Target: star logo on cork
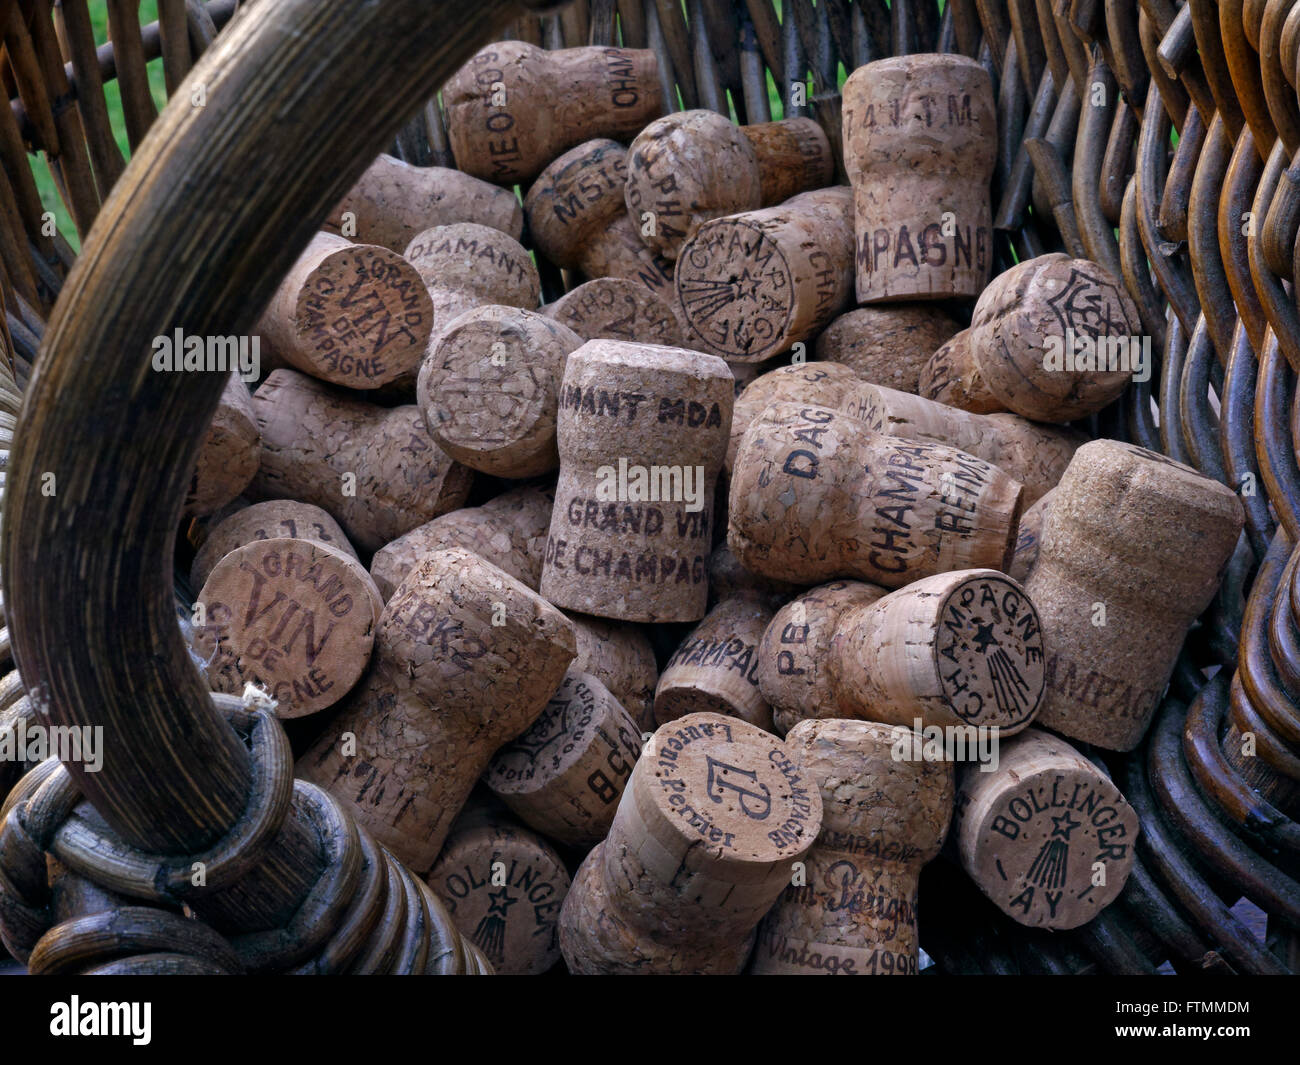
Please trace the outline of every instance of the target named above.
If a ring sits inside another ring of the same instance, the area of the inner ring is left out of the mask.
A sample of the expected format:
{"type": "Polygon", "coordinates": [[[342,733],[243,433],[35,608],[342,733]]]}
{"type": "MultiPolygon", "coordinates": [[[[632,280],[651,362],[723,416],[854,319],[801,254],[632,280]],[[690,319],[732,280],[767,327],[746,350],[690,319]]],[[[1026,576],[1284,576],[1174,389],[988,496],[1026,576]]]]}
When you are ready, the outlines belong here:
{"type": "Polygon", "coordinates": [[[502,888],[500,892],[489,892],[490,905],[487,916],[499,915],[504,919],[507,915],[508,908],[519,900],[510,895],[508,888],[502,888]]]}
{"type": "Polygon", "coordinates": [[[1002,579],[976,578],[955,590],[943,609],[937,653],[948,702],[954,713],[968,723],[1016,724],[1033,715],[1043,691],[1042,644],[1038,622],[1019,588],[1002,579]]]}
{"type": "Polygon", "coordinates": [[[1053,824],[1052,839],[1059,837],[1068,841],[1072,831],[1083,823],[1075,820],[1068,810],[1062,816],[1052,818],[1053,824]]]}

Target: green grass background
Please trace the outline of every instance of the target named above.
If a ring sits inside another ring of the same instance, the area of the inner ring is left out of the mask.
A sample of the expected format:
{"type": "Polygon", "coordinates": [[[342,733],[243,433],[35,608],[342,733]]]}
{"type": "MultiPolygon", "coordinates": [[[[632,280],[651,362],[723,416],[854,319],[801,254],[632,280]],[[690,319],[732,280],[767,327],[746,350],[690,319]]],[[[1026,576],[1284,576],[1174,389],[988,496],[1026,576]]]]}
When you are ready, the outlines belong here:
{"type": "MultiPolygon", "coordinates": [[[[75,249],[79,251],[79,242],[69,214],[58,192],[43,153],[32,157],[32,168],[44,207],[54,213],[59,230],[75,249]]],[[[105,84],[105,95],[109,117],[115,136],[124,156],[130,156],[118,85],[115,80],[105,84]]],[[[107,9],[104,0],[90,0],[89,7],[96,43],[101,44],[108,40],[107,9]]],[[[148,64],[149,81],[154,99],[160,110],[165,103],[166,97],[162,64],[160,58],[148,64]]],[[[157,21],[156,0],[141,0],[139,18],[141,26],[157,21]]]]}

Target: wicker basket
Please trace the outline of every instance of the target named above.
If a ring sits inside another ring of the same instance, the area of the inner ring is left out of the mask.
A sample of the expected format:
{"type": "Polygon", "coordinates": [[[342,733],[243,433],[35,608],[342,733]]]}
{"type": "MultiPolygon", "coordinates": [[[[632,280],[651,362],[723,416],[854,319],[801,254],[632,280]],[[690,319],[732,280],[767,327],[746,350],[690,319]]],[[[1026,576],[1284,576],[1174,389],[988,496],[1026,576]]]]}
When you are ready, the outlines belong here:
{"type": "MultiPolygon", "coordinates": [[[[0,843],[0,930],[31,971],[481,971],[487,967],[418,880],[386,858],[325,793],[292,782],[289,746],[267,715],[207,696],[177,634],[173,589],[158,562],[173,557],[184,487],[221,384],[140,372],[149,339],[183,320],[191,333],[244,331],[330,208],[380,149],[420,165],[455,166],[435,89],[480,43],[505,37],[553,48],[595,43],[654,49],[675,105],[715,109],[746,123],[799,114],[816,119],[838,153],[843,73],[884,55],[959,51],[986,66],[996,87],[1000,132],[995,184],[996,269],[1055,249],[1090,258],[1123,277],[1157,353],[1157,370],[1083,428],[1159,451],[1241,491],[1248,525],[1217,598],[1190,635],[1156,724],[1139,750],[1104,760],[1143,820],[1138,860],[1121,899],[1079,931],[1050,935],[1015,926],[942,861],[922,878],[922,944],[941,972],[1003,972],[1300,971],[1300,575],[1300,472],[1296,460],[1300,320],[1291,286],[1300,203],[1289,165],[1300,145],[1296,39],[1284,4],[1222,0],[831,0],[595,0],[540,14],[503,0],[458,7],[421,0],[352,3],[159,0],[159,23],[140,26],[135,3],[107,0],[113,43],[95,47],[86,0],[18,0],[3,28],[10,108],[0,115],[0,273],[7,320],[0,370],[0,433],[18,435],[4,515],[5,616],[23,673],[0,680],[0,726],[34,714],[133,736],[131,752],[94,775],[50,761],[21,779],[0,763],[0,794],[9,791],[0,843]],[[64,236],[50,231],[28,163],[43,151],[85,248],[78,264],[64,236]],[[51,904],[44,853],[82,888],[75,913],[51,904]],[[105,85],[117,81],[133,158],[126,168],[107,117],[105,85]],[[174,103],[159,117],[150,93],[147,64],[159,56],[174,103]],[[225,888],[187,896],[183,872],[202,858],[225,888]],[[1261,757],[1245,770],[1231,756],[1243,732],[1255,735],[1261,757]],[[205,83],[205,106],[187,106],[187,75],[205,83]],[[1268,916],[1267,932],[1243,916],[1242,897],[1268,916]]],[[[546,299],[556,299],[573,279],[538,257],[546,299]]]]}

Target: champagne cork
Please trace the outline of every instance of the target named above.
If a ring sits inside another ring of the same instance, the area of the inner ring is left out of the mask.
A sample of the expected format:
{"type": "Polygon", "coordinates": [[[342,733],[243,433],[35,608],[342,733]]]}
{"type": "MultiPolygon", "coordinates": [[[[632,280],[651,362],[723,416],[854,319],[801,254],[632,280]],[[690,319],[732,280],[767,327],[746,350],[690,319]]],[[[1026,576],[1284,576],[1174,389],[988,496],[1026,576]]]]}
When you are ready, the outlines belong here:
{"type": "Polygon", "coordinates": [[[785,743],[765,731],[736,719],[701,712],[663,726],[651,740],[634,769],[606,840],[584,861],[560,915],[560,941],[565,960],[574,973],[739,972],[748,956],[754,928],[791,879],[794,863],[805,857],[822,825],[822,800],[815,782],[793,761],[785,743]]]}
{"type": "Polygon", "coordinates": [[[535,309],[540,303],[540,282],[536,267],[527,251],[514,237],[482,225],[461,223],[430,228],[415,235],[405,250],[405,257],[416,269],[427,288],[433,305],[433,335],[444,329],[454,319],[466,311],[487,305],[535,309]]]}
{"type": "Polygon", "coordinates": [[[680,325],[670,304],[645,286],[623,278],[604,277],[589,281],[575,288],[555,302],[541,307],[542,312],[570,329],[585,340],[605,339],[680,347],[682,340],[680,325]]]}
{"type": "Polygon", "coordinates": [[[504,306],[484,306],[453,318],[434,338],[418,375],[417,401],[432,437],[444,452],[471,469],[501,477],[525,478],[555,470],[559,464],[555,435],[560,386],[568,354],[583,345],[582,337],[540,313],[504,306]]]}
{"type": "Polygon", "coordinates": [[[801,720],[840,717],[841,712],[830,685],[829,662],[832,641],[841,617],[856,607],[870,605],[886,595],[885,589],[861,582],[835,581],[812,589],[778,609],[765,631],[758,648],[756,673],[760,694],[772,706],[774,732],[784,736],[801,720]]]}
{"type": "Polygon", "coordinates": [[[902,304],[865,307],[842,314],[828,325],[818,338],[815,347],[816,360],[844,364],[864,380],[908,393],[916,393],[921,372],[932,355],[961,330],[958,322],[944,310],[935,306],[902,304]]]}
{"type": "Polygon", "coordinates": [[[250,488],[261,499],[290,499],[319,506],[333,515],[356,546],[367,553],[441,514],[460,507],[469,492],[473,474],[441,451],[430,437],[418,407],[409,405],[385,409],[355,398],[289,369],[274,370],[252,398],[263,443],[259,470],[250,488]]]}
{"type": "Polygon", "coordinates": [[[762,924],[750,972],[757,974],[916,975],[919,959],[917,920],[918,881],[921,867],[936,857],[946,836],[953,809],[954,783],[952,766],[949,762],[898,759],[895,752],[912,748],[916,736],[903,727],[856,721],[801,721],[786,738],[794,762],[817,784],[823,803],[823,827],[807,858],[804,884],[790,886],[762,924]]]}
{"type": "Polygon", "coordinates": [[[726,462],[728,474],[734,469],[735,456],[741,440],[752,421],[774,403],[788,402],[842,409],[858,378],[850,369],[835,363],[812,362],[792,364],[762,374],[749,384],[735,401],[726,462]]]}
{"type": "Polygon", "coordinates": [[[456,928],[482,951],[499,975],[536,975],[550,971],[560,959],[557,925],[559,910],[572,882],[560,856],[550,844],[533,832],[499,818],[458,819],[426,881],[445,905],[456,928]]]}
{"type": "Polygon", "coordinates": [[[741,592],[720,601],[674,652],[660,677],[655,696],[655,720],[662,725],[693,713],[708,712],[737,718],[772,732],[772,710],[759,690],[757,681],[758,645],[773,613],[757,594],[741,592]]]}
{"type": "Polygon", "coordinates": [[[625,197],[630,219],[653,251],[671,260],[699,225],[712,219],[778,204],[802,192],[825,187],[834,181],[834,160],[824,131],[810,119],[798,118],[741,128],[713,110],[691,110],[668,115],[648,124],[629,145],[627,160],[628,172],[625,197]]]}
{"type": "Polygon", "coordinates": [[[523,732],[541,713],[574,656],[574,635],[566,618],[519,582],[468,552],[454,548],[431,555],[412,571],[383,610],[376,632],[374,666],[312,748],[298,761],[298,774],[350,805],[357,820],[413,871],[426,872],[434,863],[451,823],[496,750],[523,732]]]}
{"type": "Polygon", "coordinates": [[[688,344],[734,362],[757,362],[777,355],[810,338],[852,302],[853,239],[851,190],[838,186],[801,194],[776,207],[718,218],[702,224],[680,249],[675,275],[675,290],[688,344]]]}
{"type": "Polygon", "coordinates": [[[722,941],[664,942],[664,927],[651,916],[649,929],[635,922],[644,918],[620,908],[619,888],[606,879],[604,868],[607,843],[603,841],[589,853],[576,871],[560,917],[560,948],[570,972],[582,975],[740,975],[754,947],[755,931],[722,941]]]}
{"type": "Polygon", "coordinates": [[[731,479],[728,542],[742,564],[753,572],[811,584],[839,577],[861,579],[893,589],[937,572],[980,567],[1003,569],[1012,556],[1023,488],[998,468],[949,446],[878,435],[858,420],[824,407],[777,403],[752,422],[739,446],[731,479]]]}
{"type": "Polygon", "coordinates": [[[626,279],[668,302],[683,329],[675,294],[673,263],[655,254],[645,244],[629,218],[623,197],[626,178],[626,150],[614,140],[598,139],[581,144],[555,159],[531,186],[523,202],[531,236],[538,251],[555,264],[591,279],[610,277],[626,279]]]}
{"type": "Polygon", "coordinates": [[[1005,411],[1006,406],[990,392],[985,383],[982,370],[970,349],[971,331],[967,329],[959,332],[934,352],[922,369],[918,380],[917,393],[924,398],[976,414],[987,414],[1005,411]]]}
{"type": "Polygon", "coordinates": [[[531,589],[536,590],[540,580],[542,559],[554,501],[554,491],[536,486],[521,486],[496,497],[479,507],[459,509],[440,516],[391,541],[373,555],[370,573],[386,602],[412,569],[433,552],[450,548],[462,548],[498,567],[531,589]]]}
{"type": "Polygon", "coordinates": [[[1009,736],[1026,728],[1040,710],[1045,694],[1044,630],[1034,604],[1021,586],[996,570],[978,569],[938,574],[917,581],[870,604],[858,606],[842,614],[832,639],[826,674],[841,716],[876,720],[911,727],[917,721],[942,728],[963,726],[997,729],[999,736],[1009,736]]]}
{"type": "Polygon", "coordinates": [[[1054,496],[1055,488],[1038,499],[1033,505],[1026,509],[1020,520],[1015,552],[1012,562],[1007,571],[1008,575],[1024,585],[1037,561],[1041,540],[1041,534],[1047,511],[1054,496]]]}
{"type": "MultiPolygon", "coordinates": [[[[947,376],[961,380],[961,386],[948,386],[955,400],[964,392],[986,408],[992,404],[1039,422],[1065,422],[1085,417],[1113,403],[1137,373],[1152,371],[1150,338],[1143,335],[1137,309],[1120,280],[1093,262],[1051,253],[1021,263],[997,277],[982,294],[976,306],[967,345],[950,353],[954,365],[947,376]],[[956,358],[965,355],[974,365],[963,370],[956,358]]],[[[923,394],[944,401],[933,382],[923,394]]],[[[931,374],[932,381],[942,379],[937,371],[931,374]]]]}
{"type": "Polygon", "coordinates": [[[640,731],[628,712],[596,677],[571,668],[541,714],[525,732],[496,752],[484,776],[485,783],[521,820],[550,839],[586,850],[604,839],[642,746],[640,731]]]}
{"type": "Polygon", "coordinates": [[[801,193],[835,185],[835,158],[828,138],[818,123],[811,119],[796,117],[777,121],[741,126],[741,131],[750,142],[758,163],[761,194],[761,206],[766,207],[782,203],[801,193]]]}
{"type": "Polygon", "coordinates": [[[248,387],[237,374],[232,373],[228,379],[212,421],[208,427],[185,500],[183,514],[189,517],[199,517],[211,515],[241,495],[256,474],[260,456],[260,437],[248,387]]]}
{"type": "Polygon", "coordinates": [[[380,245],[401,254],[418,234],[433,227],[472,223],[497,229],[517,241],[522,238],[523,218],[520,201],[510,192],[453,168],[415,166],[381,153],[334,209],[326,223],[331,229],[360,243],[380,245]]]}
{"type": "Polygon", "coordinates": [[[257,327],[275,357],[288,365],[330,383],[361,391],[378,388],[419,367],[433,329],[433,305],[417,270],[398,253],[377,245],[354,244],[337,235],[319,232],[282,281],[257,327]]]}
{"type": "Polygon", "coordinates": [[[540,587],[542,595],[559,607],[604,617],[643,622],[696,621],[706,614],[708,593],[706,560],[712,545],[713,496],[728,437],[733,399],[731,374],[722,360],[688,350],[598,340],[586,343],[569,357],[563,380],[558,429],[561,469],[540,587]]]}
{"type": "Polygon", "coordinates": [[[274,500],[248,506],[237,511],[210,529],[192,564],[190,578],[193,588],[201,588],[217,563],[232,551],[253,541],[284,537],[320,542],[355,558],[355,552],[339,525],[322,508],[289,500],[274,500]]]}
{"type": "Polygon", "coordinates": [[[1035,727],[1002,745],[998,767],[994,773],[968,768],[960,776],[954,830],[961,863],[978,887],[1002,910],[1022,925],[1059,930],[1075,928],[1091,920],[1121,893],[1131,869],[1139,827],[1138,816],[1110,779],[1065,741],[1035,727]]]}
{"type": "Polygon", "coordinates": [[[1212,600],[1243,525],[1243,509],[1233,490],[1161,455],[1118,441],[1100,440],[1081,446],[1052,498],[1043,526],[1037,562],[1025,585],[1046,630],[1048,694],[1040,718],[1041,724],[1070,738],[1115,751],[1130,751],[1143,737],[1173,671],[1177,655],[1190,626],[1212,600]]]}
{"type": "Polygon", "coordinates": [[[499,185],[526,184],[562,152],[594,136],[628,140],[649,122],[663,113],[664,107],[658,65],[654,51],[603,47],[585,47],[548,51],[520,41],[494,43],[478,51],[441,89],[449,140],[459,170],[499,185]]]}
{"type": "Polygon", "coordinates": [[[960,55],[924,54],[890,58],[863,65],[853,72],[842,89],[844,157],[855,198],[857,302],[867,304],[905,300],[977,297],[989,280],[993,252],[989,185],[995,164],[997,128],[992,81],[980,63],[960,55]]]}
{"type": "Polygon", "coordinates": [[[638,626],[612,622],[584,615],[570,615],[569,619],[574,626],[577,643],[577,653],[571,668],[576,671],[589,674],[599,680],[622,705],[636,724],[638,736],[653,732],[657,726],[653,711],[655,690],[658,678],[658,667],[653,647],[645,631],[638,626]]]}
{"type": "Polygon", "coordinates": [[[864,421],[874,431],[890,436],[948,444],[989,462],[1023,484],[1025,506],[1031,505],[1058,484],[1078,447],[1087,440],[1082,434],[1063,428],[1035,424],[1012,414],[976,415],[913,395],[865,382],[852,389],[844,405],[846,412],[864,421]]]}
{"type": "Polygon", "coordinates": [[[353,688],[370,662],[375,628],[383,604],[371,578],[354,555],[321,542],[284,536],[250,542],[230,552],[216,564],[198,595],[206,619],[195,628],[194,650],[208,665],[206,673],[212,691],[240,695],[248,682],[264,688],[277,703],[276,712],[283,719],[310,715],[338,702],[353,688]]]}

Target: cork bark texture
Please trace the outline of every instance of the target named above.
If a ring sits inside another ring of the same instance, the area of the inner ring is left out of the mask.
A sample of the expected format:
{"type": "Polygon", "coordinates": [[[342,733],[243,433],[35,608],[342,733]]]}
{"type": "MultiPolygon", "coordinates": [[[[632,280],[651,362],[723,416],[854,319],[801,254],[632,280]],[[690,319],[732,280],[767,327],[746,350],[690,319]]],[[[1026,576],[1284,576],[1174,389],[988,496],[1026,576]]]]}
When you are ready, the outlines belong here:
{"type": "Polygon", "coordinates": [[[483,780],[525,823],[554,841],[588,849],[605,838],[620,798],[642,748],[640,731],[624,707],[596,677],[571,668],[539,716],[525,732],[495,753],[483,780]]]}
{"type": "Polygon", "coordinates": [[[680,325],[670,303],[645,286],[623,278],[604,277],[592,280],[576,287],[556,301],[541,308],[542,312],[573,331],[584,340],[607,339],[625,342],[639,342],[681,347],[682,337],[680,325]]]}
{"type": "Polygon", "coordinates": [[[371,574],[386,602],[410,571],[430,553],[449,548],[462,548],[498,567],[534,591],[539,584],[546,537],[550,525],[554,496],[553,489],[531,485],[512,489],[478,507],[458,509],[436,518],[391,541],[375,553],[371,565],[371,574]]]}
{"type": "Polygon", "coordinates": [[[863,420],[872,430],[890,436],[936,442],[953,446],[999,467],[1023,485],[1025,505],[1030,506],[1058,484],[1078,447],[1087,440],[1082,434],[1063,427],[1040,425],[1013,414],[976,415],[913,395],[864,382],[850,391],[844,404],[846,412],[863,420]]]}
{"type": "Polygon", "coordinates": [[[673,113],[651,123],[637,135],[628,148],[625,200],[631,223],[652,251],[674,261],[681,247],[699,225],[714,218],[763,207],[759,163],[753,145],[739,127],[718,112],[703,109],[673,113]]]}
{"type": "Polygon", "coordinates": [[[705,615],[708,591],[706,561],[712,546],[713,496],[730,428],[733,381],[723,360],[687,350],[601,340],[588,342],[569,357],[562,385],[558,430],[561,469],[540,587],[543,595],[561,608],[628,621],[696,621],[705,615]]]}
{"type": "Polygon", "coordinates": [[[470,222],[500,230],[517,241],[522,237],[523,219],[521,205],[512,192],[483,181],[457,169],[433,166],[418,167],[381,153],[330,214],[327,224],[337,233],[350,221],[352,230],[350,238],[359,243],[376,244],[401,254],[417,234],[436,226],[470,222]]]}
{"type": "Polygon", "coordinates": [[[1040,723],[1068,737],[1116,751],[1132,750],[1144,735],[1170,677],[1187,629],[1212,599],[1245,521],[1240,501],[1229,488],[1159,454],[1116,441],[1101,440],[1081,446],[1056,491],[1043,522],[1038,558],[1025,585],[1042,618],[1048,645],[1048,692],[1040,723]]]}
{"type": "Polygon", "coordinates": [[[658,669],[653,647],[645,630],[637,625],[609,621],[587,615],[573,614],[568,617],[574,626],[577,643],[577,651],[572,670],[593,675],[602,683],[622,705],[636,724],[639,736],[653,732],[656,727],[653,711],[655,690],[658,678],[658,669]]]}
{"type": "Polygon", "coordinates": [[[263,442],[259,470],[249,489],[260,499],[290,499],[319,506],[333,516],[358,548],[369,553],[416,527],[463,504],[474,474],[445,455],[429,435],[421,412],[414,404],[383,409],[287,369],[273,371],[252,398],[263,442]]]}
{"type": "Polygon", "coordinates": [[[298,773],[348,804],[359,822],[411,869],[424,873],[433,865],[451,823],[496,750],[523,732],[541,713],[575,655],[573,627],[558,611],[509,575],[461,549],[433,553],[411,572],[384,609],[377,629],[374,667],[313,747],[298,762],[298,773]]]}
{"type": "Polygon", "coordinates": [[[464,312],[487,305],[536,309],[540,301],[540,279],[528,251],[513,237],[482,225],[467,222],[434,227],[417,233],[405,248],[404,256],[417,270],[428,290],[433,307],[433,335],[443,331],[451,321],[464,312]]]}
{"type": "Polygon", "coordinates": [[[980,567],[1004,569],[1012,556],[1023,488],[998,468],[949,446],[877,435],[859,420],[828,408],[778,402],[752,422],[738,449],[731,481],[728,542],[743,566],[756,572],[810,584],[837,578],[856,578],[894,589],[937,572],[980,567]]]}
{"type": "Polygon", "coordinates": [[[337,235],[319,232],[284,278],[259,322],[258,329],[274,357],[295,368],[330,383],[357,390],[377,389],[418,368],[434,329],[432,301],[416,269],[398,253],[377,245],[355,244],[337,235]]]}
{"type": "Polygon", "coordinates": [[[970,350],[985,388],[1006,409],[1036,421],[1061,422],[1079,419],[1102,409],[1115,400],[1133,378],[1132,349],[1144,341],[1138,311],[1120,280],[1093,262],[1054,253],[1023,262],[993,280],[976,305],[969,336],[970,350]],[[1087,361],[1090,350],[1096,362],[1087,361]]]}
{"type": "Polygon", "coordinates": [[[758,651],[757,679],[760,691],[772,707],[774,730],[784,736],[801,720],[839,717],[841,712],[830,685],[829,663],[832,641],[842,615],[856,607],[870,605],[886,595],[886,589],[861,582],[835,581],[806,591],[777,610],[763,634],[758,651]]]}
{"type": "Polygon", "coordinates": [[[910,55],[868,63],[853,72],[842,89],[845,166],[855,193],[856,293],[860,305],[919,299],[975,298],[989,281],[993,253],[989,186],[995,162],[997,130],[992,81],[976,61],[957,55],[910,55]]]}
{"type": "Polygon", "coordinates": [[[244,507],[223,520],[209,530],[206,538],[196,554],[190,573],[191,584],[196,589],[201,588],[215,565],[231,551],[253,541],[284,537],[319,542],[356,557],[355,552],[339,525],[322,508],[289,500],[273,500],[244,507]]]}
{"type": "Polygon", "coordinates": [[[255,476],[260,458],[260,436],[248,387],[237,375],[232,373],[222,394],[217,411],[208,427],[185,500],[183,513],[187,516],[208,516],[227,505],[242,493],[255,476]]]}
{"type": "Polygon", "coordinates": [[[589,280],[610,277],[627,279],[669,303],[685,336],[685,326],[676,302],[673,263],[652,251],[643,241],[638,227],[633,227],[624,202],[624,189],[627,178],[626,149],[616,141],[596,138],[579,145],[555,159],[533,184],[523,202],[529,230],[537,249],[555,264],[576,271],[589,280]]]}
{"type": "Polygon", "coordinates": [[[805,883],[789,886],[762,924],[750,972],[761,974],[805,974],[912,975],[918,970],[917,885],[920,868],[936,856],[946,836],[953,811],[954,782],[951,762],[896,759],[895,750],[911,746],[911,730],[875,723],[833,720],[800,722],[786,738],[794,761],[817,783],[823,802],[823,828],[807,857],[805,883]]]}
{"type": "Polygon", "coordinates": [[[871,604],[855,607],[841,615],[832,642],[826,671],[841,716],[877,720],[910,727],[919,720],[926,726],[967,726],[996,728],[1001,737],[1021,731],[1032,721],[1043,703],[1045,658],[1042,622],[1024,589],[1000,572],[984,569],[936,574],[915,582],[871,604]]]}
{"type": "Polygon", "coordinates": [[[568,328],[537,312],[501,306],[484,306],[458,316],[435,337],[418,376],[417,401],[433,439],[450,457],[477,471],[507,478],[528,478],[559,468],[556,428],[560,387],[568,354],[582,346],[584,340],[568,328]]]}
{"type": "Polygon", "coordinates": [[[773,731],[772,712],[757,685],[758,644],[772,616],[772,611],[756,593],[739,592],[717,603],[674,652],[660,676],[655,697],[655,719],[661,725],[693,713],[710,712],[740,719],[769,732],[773,731]]]}
{"type": "Polygon", "coordinates": [[[442,91],[449,141],[459,170],[501,186],[525,185],[562,152],[594,136],[628,140],[665,110],[657,61],[654,51],[603,47],[585,47],[548,51],[521,41],[495,43],[480,50],[445,84],[442,91]]]}
{"type": "Polygon", "coordinates": [[[777,205],[803,192],[824,188],[835,184],[835,160],[829,141],[821,126],[811,118],[795,118],[740,127],[754,151],[758,165],[762,207],[777,205]]]}
{"type": "Polygon", "coordinates": [[[735,402],[725,469],[730,473],[734,469],[735,456],[741,440],[752,421],[774,403],[783,402],[808,404],[836,409],[842,409],[852,385],[856,384],[856,377],[850,369],[835,363],[813,362],[781,367],[760,375],[745,388],[735,402]]]}
{"type": "Polygon", "coordinates": [[[830,323],[816,340],[815,353],[817,360],[839,363],[849,367],[863,380],[908,393],[916,393],[922,370],[933,354],[959,331],[959,323],[941,308],[924,305],[883,305],[849,310],[830,323]]]}
{"type": "Polygon", "coordinates": [[[681,248],[675,272],[675,289],[689,344],[734,362],[758,362],[782,353],[807,340],[852,302],[852,193],[847,188],[834,187],[801,194],[776,207],[729,216],[704,223],[681,248]]]}
{"type": "Polygon", "coordinates": [[[1078,927],[1094,917],[1120,894],[1131,870],[1139,827],[1138,816],[1108,776],[1064,740],[1038,729],[1030,729],[1001,747],[998,770],[989,774],[970,767],[961,772],[954,830],[962,865],[984,894],[1016,921],[1027,926],[1060,930],[1078,927]]]}

